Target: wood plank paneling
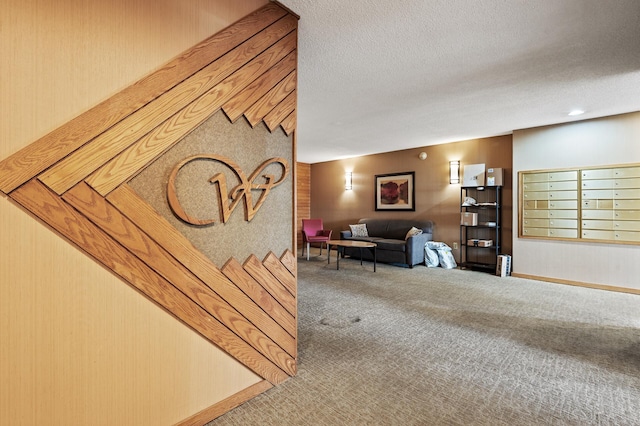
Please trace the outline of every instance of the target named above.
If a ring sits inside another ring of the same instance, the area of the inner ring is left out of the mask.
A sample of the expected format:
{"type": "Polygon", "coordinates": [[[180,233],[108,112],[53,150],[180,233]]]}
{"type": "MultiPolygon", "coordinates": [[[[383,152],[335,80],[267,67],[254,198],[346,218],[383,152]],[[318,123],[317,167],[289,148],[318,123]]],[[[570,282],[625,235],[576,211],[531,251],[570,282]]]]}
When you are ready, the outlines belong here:
{"type": "MultiPolygon", "coordinates": [[[[297,262],[296,258],[294,254],[290,252],[286,252],[281,256],[280,261],[282,262],[283,266],[285,266],[293,276],[297,277],[297,262]]],[[[297,285],[296,283],[296,287],[297,289],[297,285]]],[[[296,289],[296,293],[297,295],[297,291],[296,289]]]]}
{"type": "MultiPolygon", "coordinates": [[[[228,269],[223,273],[183,235],[172,226],[127,185],[123,185],[109,195],[108,200],[126,216],[139,226],[142,230],[208,286],[241,313],[291,355],[295,355],[296,340],[282,334],[284,330],[290,336],[295,336],[295,319],[271,295],[243,270],[241,265],[234,259],[229,260],[228,264],[237,265],[237,268],[228,269]]],[[[282,264],[278,265],[271,258],[272,268],[289,268],[282,264]]],[[[288,251],[281,258],[291,260],[292,254],[288,251]]],[[[295,276],[293,274],[291,287],[295,287],[295,276]]]]}
{"type": "Polygon", "coordinates": [[[306,219],[310,218],[311,212],[311,205],[310,201],[311,189],[311,165],[306,163],[296,163],[297,171],[297,186],[296,190],[297,196],[297,233],[298,249],[302,247],[302,219],[306,219]]]}
{"type": "MultiPolygon", "coordinates": [[[[142,229],[146,233],[168,251],[188,269],[276,342],[292,356],[295,351],[295,342],[280,333],[283,329],[291,336],[295,336],[295,319],[265,290],[243,270],[237,260],[231,258],[226,264],[238,265],[243,274],[238,272],[229,274],[229,270],[221,271],[183,235],[172,226],[127,185],[123,185],[109,195],[108,200],[142,229]],[[260,312],[255,312],[257,308],[260,312]]],[[[282,257],[287,260],[292,255],[287,251],[282,257]]]]}
{"type": "MultiPolygon", "coordinates": [[[[131,178],[148,163],[177,142],[219,109],[224,103],[242,90],[251,81],[265,70],[264,61],[258,60],[251,62],[239,72],[232,74],[186,107],[178,112],[96,171],[87,179],[88,183],[104,196],[118,186],[131,178]]],[[[267,29],[264,36],[267,41],[247,49],[247,54],[260,49],[265,49],[274,43],[274,38],[286,36],[295,27],[295,23],[288,16],[267,29]]],[[[239,58],[234,58],[234,62],[229,65],[230,69],[238,69],[246,63],[247,56],[243,55],[239,58]]],[[[266,54],[267,59],[274,56],[266,54]]]]}
{"type": "Polygon", "coordinates": [[[128,185],[121,185],[107,197],[108,201],[117,208],[160,245],[167,250],[191,271],[206,283],[214,284],[220,282],[225,282],[226,278],[215,265],[182,234],[174,227],[128,185]]]}
{"type": "Polygon", "coordinates": [[[269,253],[263,262],[264,266],[277,278],[294,297],[296,297],[297,288],[296,287],[296,281],[295,276],[292,275],[289,270],[284,267],[280,261],[273,253],[269,253]]]}
{"type": "Polygon", "coordinates": [[[250,275],[236,259],[230,259],[222,269],[222,272],[233,282],[259,306],[266,312],[292,336],[295,336],[296,320],[294,316],[283,307],[281,303],[257,281],[250,275]]]}
{"type": "Polygon", "coordinates": [[[255,256],[250,256],[245,262],[243,266],[245,270],[269,292],[291,315],[296,316],[296,301],[294,297],[269,271],[255,256]]]}
{"type": "Polygon", "coordinates": [[[297,115],[295,110],[294,110],[284,119],[282,121],[281,125],[286,134],[289,135],[295,130],[297,123],[297,115]]]}
{"type": "Polygon", "coordinates": [[[275,85],[282,80],[294,70],[296,66],[297,56],[295,52],[292,52],[279,63],[266,73],[248,86],[224,105],[223,110],[233,123],[250,107],[263,96],[275,85]]]}
{"type": "Polygon", "coordinates": [[[282,121],[286,118],[294,111],[296,102],[296,91],[293,91],[268,114],[264,117],[264,121],[267,126],[269,130],[273,132],[282,121]]]}
{"type": "Polygon", "coordinates": [[[269,25],[287,15],[286,11],[273,3],[239,21],[231,27],[220,32],[181,55],[153,73],[92,108],[74,119],[0,162],[0,190],[8,193],[72,152],[163,93],[168,89],[166,81],[180,82],[192,74],[194,69],[200,69],[269,25]]]}
{"type": "Polygon", "coordinates": [[[248,109],[244,114],[250,124],[254,127],[279,103],[295,89],[297,81],[297,73],[294,71],[270,90],[248,109]]]}
{"type": "MultiPolygon", "coordinates": [[[[172,117],[176,111],[182,110],[202,96],[210,92],[225,81],[227,86],[239,91],[246,85],[277,63],[287,52],[281,52],[280,44],[276,43],[262,52],[269,44],[292,31],[296,27],[292,17],[286,17],[269,26],[256,36],[248,40],[199,71],[193,70],[195,74],[177,85],[172,81],[167,81],[167,85],[173,87],[155,100],[139,109],[96,138],[84,147],[60,162],[40,176],[41,180],[60,195],[96,169],[96,165],[105,163],[172,117]],[[254,51],[263,53],[254,58],[254,51]]],[[[180,123],[183,127],[190,125],[189,121],[181,119],[180,123]]],[[[122,171],[122,165],[114,166],[122,171]]],[[[170,129],[165,133],[172,133],[170,129]]]]}
{"type": "MultiPolygon", "coordinates": [[[[218,321],[289,374],[293,374],[294,359],[282,353],[269,337],[260,331],[226,301],[196,277],[164,249],[144,233],[132,222],[122,215],[102,197],[85,184],[79,184],[65,194],[64,199],[128,250],[135,255],[218,321]]],[[[216,285],[216,288],[228,289],[226,295],[258,324],[267,319],[256,310],[252,310],[248,300],[242,292],[232,293],[232,286],[221,287],[216,285]]],[[[276,330],[272,330],[290,350],[295,346],[295,342],[287,340],[286,335],[279,331],[280,327],[276,325],[276,330]]]]}
{"type": "Polygon", "coordinates": [[[12,193],[11,197],[98,261],[197,331],[210,341],[226,351],[257,374],[275,384],[284,381],[288,376],[259,352],[236,336],[225,326],[211,317],[209,313],[196,304],[136,257],[110,238],[107,234],[37,181],[33,180],[23,185],[12,193]]]}

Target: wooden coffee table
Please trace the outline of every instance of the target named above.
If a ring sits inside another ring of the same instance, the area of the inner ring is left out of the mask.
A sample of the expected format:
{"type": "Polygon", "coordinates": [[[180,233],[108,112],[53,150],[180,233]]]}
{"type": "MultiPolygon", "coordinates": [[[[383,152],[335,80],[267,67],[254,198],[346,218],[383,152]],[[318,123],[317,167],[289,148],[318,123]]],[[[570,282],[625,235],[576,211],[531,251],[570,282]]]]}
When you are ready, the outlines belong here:
{"type": "Polygon", "coordinates": [[[376,272],[376,249],[377,245],[375,243],[362,241],[348,240],[329,240],[327,243],[327,249],[328,253],[327,258],[327,263],[330,264],[330,256],[331,246],[337,246],[336,255],[337,270],[339,270],[339,261],[341,252],[341,248],[348,247],[356,247],[360,249],[360,254],[361,266],[362,264],[362,249],[365,248],[369,249],[373,249],[374,267],[374,272],[376,272]]]}

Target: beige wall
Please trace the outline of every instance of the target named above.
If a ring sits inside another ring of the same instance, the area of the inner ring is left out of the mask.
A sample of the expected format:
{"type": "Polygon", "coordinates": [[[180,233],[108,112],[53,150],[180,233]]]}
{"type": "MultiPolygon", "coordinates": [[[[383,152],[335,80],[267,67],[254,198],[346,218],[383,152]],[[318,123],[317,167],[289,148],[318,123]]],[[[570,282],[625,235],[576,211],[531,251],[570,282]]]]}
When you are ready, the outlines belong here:
{"type": "MultiPolygon", "coordinates": [[[[177,321],[4,198],[0,199],[0,286],[2,293],[0,300],[0,424],[173,424],[261,380],[254,374],[177,321]]],[[[4,158],[144,76],[188,48],[269,2],[265,0],[183,2],[175,0],[136,0],[100,2],[76,0],[46,1],[4,1],[0,15],[2,66],[0,84],[0,158],[4,158]]]]}
{"type": "MultiPolygon", "coordinates": [[[[518,171],[560,168],[569,168],[634,163],[640,163],[640,112],[560,125],[514,131],[513,139],[513,178],[515,183],[518,171]]],[[[640,246],[540,240],[518,238],[515,232],[513,246],[513,271],[517,273],[581,283],[640,289],[640,264],[638,260],[640,253],[640,246]]],[[[513,210],[513,223],[517,225],[517,209],[513,210]]],[[[516,207],[518,194],[514,190],[513,202],[516,207]]]]}
{"type": "MultiPolygon", "coordinates": [[[[460,185],[451,185],[448,180],[449,160],[461,160],[461,165],[483,163],[488,167],[501,167],[505,169],[506,181],[504,186],[503,237],[503,253],[511,253],[511,214],[512,182],[510,178],[512,151],[511,135],[498,137],[478,139],[353,158],[311,165],[311,216],[325,219],[325,228],[332,229],[337,238],[340,230],[348,229],[348,225],[364,217],[426,219],[435,221],[434,240],[446,242],[451,248],[459,239],[460,211],[460,185]],[[375,174],[415,171],[416,212],[399,212],[375,211],[374,198],[374,184],[375,174]],[[346,191],[344,187],[344,174],[347,170],[353,172],[353,191],[346,191]],[[425,151],[428,155],[426,160],[419,160],[420,151],[425,151]]],[[[459,260],[459,250],[454,250],[455,255],[459,260]]]]}

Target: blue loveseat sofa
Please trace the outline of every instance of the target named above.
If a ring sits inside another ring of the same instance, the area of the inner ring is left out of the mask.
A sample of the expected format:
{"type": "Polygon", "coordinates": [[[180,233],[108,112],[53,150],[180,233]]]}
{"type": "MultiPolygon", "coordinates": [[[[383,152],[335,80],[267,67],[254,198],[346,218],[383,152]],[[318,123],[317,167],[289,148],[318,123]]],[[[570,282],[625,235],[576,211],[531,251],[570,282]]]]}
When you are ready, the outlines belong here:
{"type": "MultiPolygon", "coordinates": [[[[378,262],[403,264],[412,267],[417,264],[424,264],[425,258],[425,242],[433,240],[433,222],[426,220],[384,219],[363,218],[359,220],[357,224],[365,224],[368,236],[362,236],[354,237],[351,231],[340,231],[340,239],[374,242],[377,246],[376,256],[378,262]],[[422,229],[422,233],[405,239],[408,232],[413,227],[422,229]]],[[[344,255],[359,259],[361,255],[364,260],[373,260],[373,254],[368,250],[344,247],[344,255]]]]}

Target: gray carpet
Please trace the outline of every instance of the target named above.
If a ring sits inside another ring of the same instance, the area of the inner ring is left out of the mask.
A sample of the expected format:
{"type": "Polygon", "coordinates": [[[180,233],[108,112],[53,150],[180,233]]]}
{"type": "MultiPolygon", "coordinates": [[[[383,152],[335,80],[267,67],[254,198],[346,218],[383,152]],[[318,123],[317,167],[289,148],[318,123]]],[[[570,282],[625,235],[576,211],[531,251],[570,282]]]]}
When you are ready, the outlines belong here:
{"type": "Polygon", "coordinates": [[[640,296],[507,277],[502,279],[486,273],[417,266],[411,269],[379,264],[375,274],[370,263],[345,259],[339,272],[322,257],[299,261],[299,374],[208,424],[220,425],[640,425],[640,296]]]}

